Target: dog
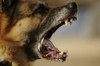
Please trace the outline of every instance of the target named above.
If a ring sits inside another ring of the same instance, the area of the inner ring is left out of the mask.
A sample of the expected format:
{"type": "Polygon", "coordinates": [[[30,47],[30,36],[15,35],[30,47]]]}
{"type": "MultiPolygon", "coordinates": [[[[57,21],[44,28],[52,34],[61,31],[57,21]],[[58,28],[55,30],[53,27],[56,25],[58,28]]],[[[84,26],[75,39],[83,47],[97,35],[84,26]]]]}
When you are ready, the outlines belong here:
{"type": "Polygon", "coordinates": [[[67,54],[66,52],[63,52],[63,54],[60,54],[60,52],[53,44],[50,40],[51,37],[54,32],[61,26],[65,24],[67,25],[68,21],[71,25],[73,20],[74,22],[77,18],[76,19],[77,9],[77,4],[74,2],[69,3],[66,5],[60,7],[54,8],[50,8],[47,3],[36,0],[0,0],[0,66],[31,66],[31,62],[33,62],[38,59],[44,58],[48,60],[51,60],[62,61],[62,62],[66,60],[67,54]]]}

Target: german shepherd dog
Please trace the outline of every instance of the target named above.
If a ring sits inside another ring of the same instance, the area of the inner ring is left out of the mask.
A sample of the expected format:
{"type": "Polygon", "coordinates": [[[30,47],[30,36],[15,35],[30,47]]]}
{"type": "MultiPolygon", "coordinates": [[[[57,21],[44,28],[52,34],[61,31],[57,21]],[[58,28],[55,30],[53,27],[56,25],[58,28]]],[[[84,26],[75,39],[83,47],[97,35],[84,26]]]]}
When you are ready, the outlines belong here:
{"type": "Polygon", "coordinates": [[[0,66],[33,66],[29,63],[31,62],[41,58],[44,58],[50,60],[62,61],[62,62],[66,60],[67,55],[66,52],[63,52],[61,55],[60,52],[53,44],[50,40],[51,37],[54,32],[61,26],[68,23],[72,24],[72,21],[78,19],[76,18],[77,8],[77,4],[74,2],[69,3],[66,5],[59,7],[55,8],[51,8],[44,2],[39,1],[35,0],[0,0],[0,66]]]}

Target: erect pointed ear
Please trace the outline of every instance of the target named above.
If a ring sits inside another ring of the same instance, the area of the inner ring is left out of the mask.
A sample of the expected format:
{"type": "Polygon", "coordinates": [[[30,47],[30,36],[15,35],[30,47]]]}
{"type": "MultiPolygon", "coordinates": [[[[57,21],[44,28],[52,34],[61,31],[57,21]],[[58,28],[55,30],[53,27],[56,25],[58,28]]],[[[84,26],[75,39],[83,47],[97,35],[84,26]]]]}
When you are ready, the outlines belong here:
{"type": "Polygon", "coordinates": [[[11,7],[12,3],[13,5],[14,0],[2,0],[2,2],[3,6],[7,7],[11,7]]]}

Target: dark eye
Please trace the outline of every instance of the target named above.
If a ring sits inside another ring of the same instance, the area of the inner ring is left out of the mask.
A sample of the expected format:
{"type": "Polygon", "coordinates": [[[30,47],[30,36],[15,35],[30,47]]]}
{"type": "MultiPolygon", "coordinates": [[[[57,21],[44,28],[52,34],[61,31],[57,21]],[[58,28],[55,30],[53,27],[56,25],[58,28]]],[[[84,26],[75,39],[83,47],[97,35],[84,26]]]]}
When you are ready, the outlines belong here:
{"type": "Polygon", "coordinates": [[[45,13],[50,9],[48,7],[43,4],[39,4],[39,6],[37,10],[36,11],[37,13],[41,13],[41,14],[45,13]]]}
{"type": "Polygon", "coordinates": [[[39,7],[44,7],[44,4],[39,4],[39,7]]]}

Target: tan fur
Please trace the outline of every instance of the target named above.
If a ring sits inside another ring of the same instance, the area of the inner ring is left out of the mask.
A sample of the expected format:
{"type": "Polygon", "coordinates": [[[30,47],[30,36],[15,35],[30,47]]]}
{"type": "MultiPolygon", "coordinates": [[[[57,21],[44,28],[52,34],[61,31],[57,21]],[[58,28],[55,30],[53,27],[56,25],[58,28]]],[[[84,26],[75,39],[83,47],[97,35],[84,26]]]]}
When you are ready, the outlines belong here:
{"type": "Polygon", "coordinates": [[[27,63],[28,65],[28,61],[25,53],[23,47],[22,48],[19,44],[21,43],[17,42],[14,42],[10,41],[0,40],[0,54],[2,57],[1,59],[0,57],[0,61],[7,60],[12,62],[13,60],[13,64],[17,63],[15,64],[21,64],[21,65],[12,65],[15,66],[21,66],[23,64],[22,63],[26,65],[24,66],[28,66],[27,63]]]}
{"type": "MultiPolygon", "coordinates": [[[[6,36],[6,38],[12,39],[14,41],[23,41],[27,39],[28,38],[26,34],[24,33],[29,32],[32,30],[33,30],[39,25],[40,21],[38,18],[39,17],[29,18],[31,17],[27,18],[24,18],[17,22],[17,23],[6,36]],[[34,22],[30,22],[33,21],[34,20],[34,22]],[[22,30],[21,31],[21,29],[22,29],[22,30]]],[[[37,16],[38,16],[38,15],[37,14],[37,16]]]]}
{"type": "Polygon", "coordinates": [[[0,15],[0,34],[4,34],[7,26],[9,23],[8,24],[9,17],[8,19],[4,13],[0,15]]]}

